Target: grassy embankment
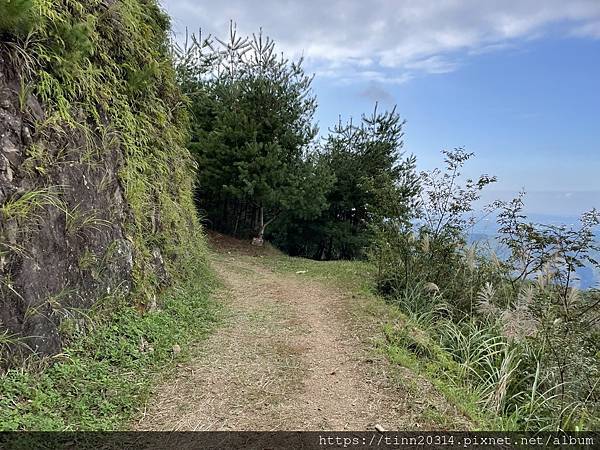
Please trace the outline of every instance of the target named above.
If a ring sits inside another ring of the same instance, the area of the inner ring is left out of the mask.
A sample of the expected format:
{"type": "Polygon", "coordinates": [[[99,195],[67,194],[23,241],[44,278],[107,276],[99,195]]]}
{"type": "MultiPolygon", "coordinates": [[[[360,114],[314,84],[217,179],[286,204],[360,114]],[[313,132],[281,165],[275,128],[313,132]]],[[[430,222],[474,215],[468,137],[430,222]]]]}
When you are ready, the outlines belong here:
{"type": "Polygon", "coordinates": [[[205,338],[219,322],[223,308],[210,295],[218,286],[218,282],[208,268],[205,260],[200,260],[195,276],[168,289],[160,296],[158,309],[141,314],[133,307],[116,298],[109,298],[88,315],[86,329],[72,335],[71,342],[60,355],[44,359],[29,359],[23,367],[10,370],[0,377],[0,430],[110,430],[126,428],[127,423],[140,409],[150,394],[152,386],[165,379],[176,370],[176,365],[192,356],[191,344],[205,338]],[[176,344],[181,348],[180,354],[172,350],[176,344]],[[121,306],[115,307],[114,301],[121,301],[121,306]],[[112,302],[110,308],[105,307],[107,302],[112,302]]]}
{"type": "MultiPolygon", "coordinates": [[[[208,267],[207,256],[193,201],[194,163],[186,147],[188,136],[187,104],[179,89],[169,47],[169,20],[156,1],[122,0],[118,2],[63,0],[25,0],[0,4],[0,50],[5,69],[18,84],[21,113],[31,124],[33,143],[23,150],[27,159],[14,177],[26,187],[19,214],[5,214],[12,209],[4,205],[3,221],[18,230],[18,242],[35,246],[38,223],[51,208],[63,210],[67,222],[76,217],[79,231],[99,234],[109,227],[119,227],[131,248],[133,263],[131,274],[133,290],[126,299],[112,295],[86,303],[94,303],[93,310],[85,310],[78,304],[63,305],[75,312],[59,324],[63,352],[52,357],[2,365],[14,367],[0,376],[0,430],[89,430],[123,428],[147,396],[153,383],[170,372],[174,360],[187,357],[187,344],[206,335],[217,320],[219,307],[208,297],[216,282],[208,267]],[[118,174],[107,170],[96,184],[90,181],[90,192],[100,194],[118,185],[126,204],[125,213],[97,221],[94,201],[85,202],[74,193],[70,199],[61,194],[71,187],[60,184],[69,168],[87,174],[118,155],[118,174]],[[29,111],[29,95],[37,99],[44,109],[40,119],[29,111]],[[56,190],[56,198],[43,202],[35,199],[56,190]],[[80,217],[83,205],[91,214],[80,217]],[[181,346],[181,353],[172,350],[174,345],[181,346]],[[157,254],[164,263],[156,265],[157,254]]],[[[82,280],[102,274],[110,257],[111,245],[95,254],[80,245],[76,267],[82,280]]],[[[23,301],[24,319],[38,310],[47,314],[50,302],[65,292],[35,292],[45,303],[37,309],[23,301]]],[[[0,236],[2,256],[16,268],[27,253],[5,243],[5,236],[0,236]]],[[[56,247],[67,247],[72,237],[68,226],[56,230],[56,247]]],[[[27,336],[14,336],[0,332],[0,347],[27,340],[27,336]]],[[[1,293],[14,302],[22,301],[19,292],[1,293]]],[[[77,294],[81,283],[64,287],[77,294]]],[[[51,272],[53,267],[40,267],[51,272]]]]}

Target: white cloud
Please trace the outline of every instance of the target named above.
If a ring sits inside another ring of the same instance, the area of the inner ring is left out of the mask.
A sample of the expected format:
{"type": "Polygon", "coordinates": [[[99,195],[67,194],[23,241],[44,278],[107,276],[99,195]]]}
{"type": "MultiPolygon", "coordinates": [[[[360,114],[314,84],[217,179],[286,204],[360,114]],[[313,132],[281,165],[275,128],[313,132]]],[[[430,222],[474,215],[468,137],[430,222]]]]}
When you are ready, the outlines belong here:
{"type": "Polygon", "coordinates": [[[327,2],[312,0],[229,0],[225,2],[204,2],[188,0],[162,0],[162,4],[172,17],[174,29],[181,33],[187,28],[194,31],[199,28],[220,36],[226,35],[230,18],[237,22],[240,32],[248,34],[257,31],[260,27],[277,42],[278,48],[291,57],[304,56],[309,67],[320,75],[333,76],[345,82],[358,81],[402,83],[419,73],[445,73],[458,69],[461,57],[507,48],[517,40],[543,35],[549,25],[562,24],[568,35],[600,37],[600,0],[544,0],[514,0],[492,1],[468,0],[415,1],[405,0],[331,0],[327,2]]]}
{"type": "Polygon", "coordinates": [[[572,35],[580,37],[590,37],[600,39],[600,20],[594,22],[590,22],[583,24],[579,27],[572,30],[572,35]]]}
{"type": "Polygon", "coordinates": [[[411,62],[407,62],[404,66],[409,69],[421,70],[427,73],[436,74],[446,73],[454,71],[458,67],[458,63],[453,61],[445,60],[439,55],[435,55],[424,59],[411,62]]]}

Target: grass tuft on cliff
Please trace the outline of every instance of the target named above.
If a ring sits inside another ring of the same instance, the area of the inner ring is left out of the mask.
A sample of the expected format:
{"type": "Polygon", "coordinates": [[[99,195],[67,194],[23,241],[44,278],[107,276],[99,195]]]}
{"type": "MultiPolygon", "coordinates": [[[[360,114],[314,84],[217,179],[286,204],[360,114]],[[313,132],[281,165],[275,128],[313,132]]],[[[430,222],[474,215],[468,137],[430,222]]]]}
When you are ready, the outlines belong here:
{"type": "MultiPolygon", "coordinates": [[[[4,71],[18,81],[20,111],[31,118],[35,141],[26,149],[27,160],[22,166],[30,180],[31,192],[11,200],[0,212],[3,220],[17,220],[21,240],[32,239],[37,218],[45,214],[44,207],[64,209],[66,230],[75,234],[83,226],[93,230],[107,226],[108,220],[80,214],[81,204],[67,204],[48,176],[59,165],[99,167],[104,159],[122,155],[117,181],[125,196],[127,213],[122,217],[111,217],[133,249],[133,290],[125,297],[110,291],[105,298],[85,299],[94,305],[91,310],[79,310],[61,322],[59,328],[64,347],[62,353],[49,358],[29,357],[20,368],[7,369],[0,377],[0,430],[102,430],[122,428],[144,401],[153,383],[190,352],[190,343],[203,337],[218,322],[219,307],[209,296],[215,281],[208,267],[206,243],[192,202],[195,164],[186,147],[188,136],[187,101],[177,86],[169,42],[169,18],[154,0],[0,0],[0,53],[4,71]],[[44,147],[44,140],[66,137],[55,159],[44,147]],[[30,110],[30,95],[41,101],[43,116],[30,110]],[[181,353],[172,351],[175,344],[181,346],[181,353]]],[[[81,254],[77,271],[94,267],[94,277],[102,273],[103,267],[95,267],[111,255],[108,249],[105,255],[81,254]]],[[[26,257],[0,235],[0,254],[7,258],[26,257]]],[[[0,332],[0,350],[27,338],[0,332]]],[[[108,172],[99,186],[92,187],[100,191],[113,181],[108,172]]],[[[0,289],[12,289],[11,280],[0,280],[0,289]]],[[[7,295],[21,296],[13,289],[7,295]]]]}

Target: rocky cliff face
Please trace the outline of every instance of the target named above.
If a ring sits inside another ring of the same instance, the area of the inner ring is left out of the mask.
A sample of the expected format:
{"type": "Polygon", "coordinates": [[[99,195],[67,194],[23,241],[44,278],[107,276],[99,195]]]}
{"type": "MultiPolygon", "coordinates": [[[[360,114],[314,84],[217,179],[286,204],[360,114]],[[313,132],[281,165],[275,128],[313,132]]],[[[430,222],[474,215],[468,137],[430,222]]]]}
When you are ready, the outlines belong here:
{"type": "Polygon", "coordinates": [[[61,343],[58,327],[64,319],[76,318],[78,310],[90,308],[99,298],[119,292],[130,292],[133,266],[133,245],[124,235],[123,224],[131,218],[118,175],[123,163],[122,153],[117,145],[101,148],[98,136],[87,136],[75,129],[67,132],[44,127],[44,108],[34,96],[28,94],[22,105],[18,94],[23,90],[19,82],[2,73],[0,80],[0,255],[1,298],[0,303],[0,322],[10,333],[23,337],[32,350],[45,354],[59,351],[61,343]],[[81,151],[90,150],[89,160],[81,164],[81,151]]]}
{"type": "Polygon", "coordinates": [[[32,351],[41,355],[60,352],[66,332],[82,328],[88,309],[101,303],[103,307],[123,298],[143,310],[153,306],[160,287],[182,275],[202,237],[192,202],[193,162],[185,147],[186,109],[177,85],[168,45],[168,20],[154,0],[59,0],[55,1],[31,0],[9,8],[0,3],[0,14],[14,16],[0,22],[0,337],[0,366],[6,365],[6,355],[32,351]]]}

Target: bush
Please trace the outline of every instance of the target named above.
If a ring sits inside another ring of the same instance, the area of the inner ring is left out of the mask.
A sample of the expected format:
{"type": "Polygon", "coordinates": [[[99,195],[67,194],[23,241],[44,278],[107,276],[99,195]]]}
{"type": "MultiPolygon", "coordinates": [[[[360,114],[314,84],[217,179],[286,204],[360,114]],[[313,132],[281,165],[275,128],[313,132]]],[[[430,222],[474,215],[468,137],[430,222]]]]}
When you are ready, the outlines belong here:
{"type": "Polygon", "coordinates": [[[473,216],[467,217],[473,210],[473,202],[479,199],[479,193],[486,186],[495,181],[495,177],[482,174],[476,182],[468,178],[463,186],[460,182],[461,176],[460,170],[472,155],[459,148],[452,151],[444,151],[446,166],[444,172],[437,169],[431,172],[423,172],[420,177],[420,200],[416,206],[416,220],[411,223],[395,220],[386,220],[377,228],[377,237],[370,256],[378,268],[378,286],[384,294],[393,296],[420,283],[442,294],[447,301],[464,313],[471,312],[476,294],[485,281],[498,276],[501,267],[492,260],[486,258],[484,252],[476,246],[467,247],[465,231],[477,221],[473,216]]]}

